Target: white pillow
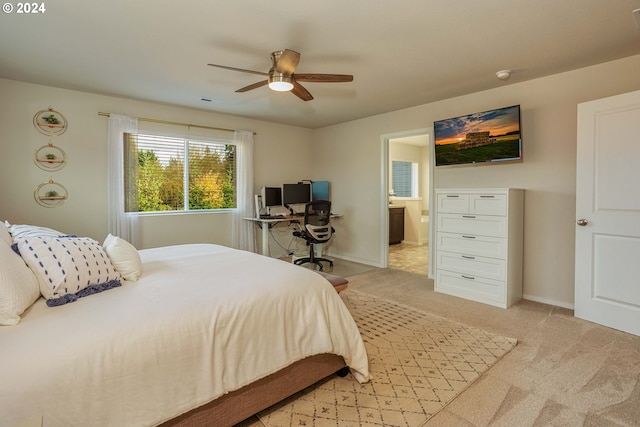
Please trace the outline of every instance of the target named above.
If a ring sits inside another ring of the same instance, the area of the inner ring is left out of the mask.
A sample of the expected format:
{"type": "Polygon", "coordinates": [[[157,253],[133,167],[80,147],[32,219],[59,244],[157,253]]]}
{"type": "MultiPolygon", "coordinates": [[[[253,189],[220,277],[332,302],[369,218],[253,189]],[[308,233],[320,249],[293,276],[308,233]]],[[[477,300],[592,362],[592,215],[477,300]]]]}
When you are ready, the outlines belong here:
{"type": "Polygon", "coordinates": [[[135,247],[125,240],[119,237],[109,234],[102,245],[116,270],[120,273],[125,280],[132,281],[136,281],[141,275],[143,270],[140,256],[135,247]]]}
{"type": "Polygon", "coordinates": [[[0,325],[12,326],[20,323],[20,315],[39,298],[40,292],[37,280],[33,273],[25,263],[22,258],[13,251],[9,245],[0,244],[0,325]]]}
{"type": "Polygon", "coordinates": [[[17,242],[21,256],[34,273],[37,279],[41,293],[47,300],[47,305],[52,306],[60,305],[74,301],[78,298],[119,286],[121,277],[98,242],[88,237],[31,237],[17,242]]]}
{"type": "Polygon", "coordinates": [[[0,241],[2,242],[6,242],[7,246],[12,244],[12,238],[8,230],[7,226],[5,222],[0,222],[0,241]]]}

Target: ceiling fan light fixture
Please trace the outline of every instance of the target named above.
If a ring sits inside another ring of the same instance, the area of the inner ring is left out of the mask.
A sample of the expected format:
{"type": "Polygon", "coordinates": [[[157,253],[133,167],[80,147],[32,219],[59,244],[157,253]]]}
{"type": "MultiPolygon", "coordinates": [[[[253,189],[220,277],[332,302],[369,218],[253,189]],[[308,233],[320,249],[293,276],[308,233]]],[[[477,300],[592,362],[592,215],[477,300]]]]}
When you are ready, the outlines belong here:
{"type": "Polygon", "coordinates": [[[284,92],[289,91],[293,89],[293,85],[291,77],[277,72],[273,72],[269,74],[268,84],[269,88],[275,91],[279,91],[284,92]]]}
{"type": "Polygon", "coordinates": [[[285,50],[272,52],[271,56],[272,62],[272,66],[268,73],[210,63],[209,66],[236,71],[266,76],[267,78],[236,90],[235,92],[245,92],[268,85],[271,90],[284,92],[288,91],[303,101],[312,101],[314,98],[305,87],[300,82],[328,83],[349,82],[353,82],[353,76],[344,74],[307,73],[301,74],[296,74],[295,71],[300,59],[300,53],[285,48],[285,50]]]}

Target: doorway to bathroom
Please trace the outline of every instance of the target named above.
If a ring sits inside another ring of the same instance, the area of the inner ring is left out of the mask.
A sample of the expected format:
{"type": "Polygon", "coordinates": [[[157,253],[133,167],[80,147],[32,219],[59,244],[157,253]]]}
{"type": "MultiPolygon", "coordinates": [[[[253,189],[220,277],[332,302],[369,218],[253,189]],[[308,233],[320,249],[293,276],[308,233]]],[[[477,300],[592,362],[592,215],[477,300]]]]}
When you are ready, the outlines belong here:
{"type": "Polygon", "coordinates": [[[383,215],[386,231],[383,240],[383,252],[389,268],[413,272],[430,276],[428,266],[432,264],[429,241],[431,234],[430,209],[432,189],[433,164],[431,152],[431,133],[430,128],[410,131],[382,136],[383,150],[383,215]]]}

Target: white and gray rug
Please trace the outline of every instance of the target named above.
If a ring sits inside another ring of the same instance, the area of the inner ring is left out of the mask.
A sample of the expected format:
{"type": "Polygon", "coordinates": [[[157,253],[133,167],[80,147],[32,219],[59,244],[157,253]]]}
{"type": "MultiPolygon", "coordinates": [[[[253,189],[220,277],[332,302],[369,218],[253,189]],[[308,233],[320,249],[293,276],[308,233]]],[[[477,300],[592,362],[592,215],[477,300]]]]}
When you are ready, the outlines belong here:
{"type": "Polygon", "coordinates": [[[416,309],[358,291],[348,289],[340,294],[358,325],[368,351],[372,381],[366,384],[359,384],[349,374],[346,378],[333,377],[308,388],[258,415],[260,419],[267,427],[375,427],[420,427],[517,345],[515,339],[500,336],[444,319],[416,309]]]}

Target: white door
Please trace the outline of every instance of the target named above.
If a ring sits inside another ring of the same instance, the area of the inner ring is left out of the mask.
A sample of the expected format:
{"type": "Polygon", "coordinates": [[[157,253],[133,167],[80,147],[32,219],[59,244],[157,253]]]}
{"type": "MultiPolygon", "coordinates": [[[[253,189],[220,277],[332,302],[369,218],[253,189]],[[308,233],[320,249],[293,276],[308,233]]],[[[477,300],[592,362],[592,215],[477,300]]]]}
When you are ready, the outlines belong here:
{"type": "Polygon", "coordinates": [[[575,282],[575,316],[640,336],[640,91],[578,104],[577,154],[575,282]]]}

